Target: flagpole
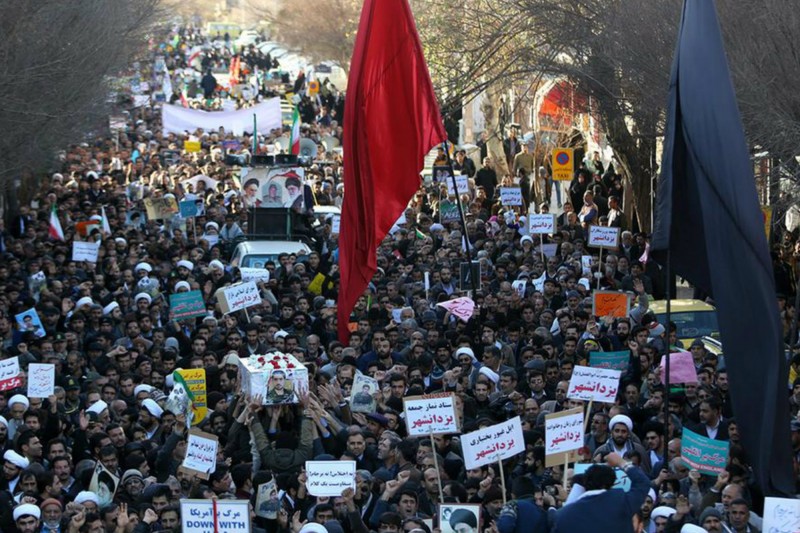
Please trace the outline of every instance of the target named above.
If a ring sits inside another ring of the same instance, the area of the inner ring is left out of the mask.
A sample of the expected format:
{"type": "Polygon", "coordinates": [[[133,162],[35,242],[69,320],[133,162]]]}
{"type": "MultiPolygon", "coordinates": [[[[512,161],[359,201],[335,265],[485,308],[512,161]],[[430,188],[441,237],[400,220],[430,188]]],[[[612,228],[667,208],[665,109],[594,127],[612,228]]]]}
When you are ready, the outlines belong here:
{"type": "MultiPolygon", "coordinates": [[[[665,272],[667,280],[667,291],[665,327],[667,334],[667,345],[665,367],[665,376],[664,380],[665,384],[665,433],[669,441],[672,437],[670,430],[671,418],[669,409],[670,389],[670,342],[671,330],[670,326],[671,320],[671,304],[672,292],[669,285],[671,277],[671,254],[669,246],[666,251],[666,265],[665,272]]],[[[643,294],[638,297],[643,297],[643,294]]],[[[644,297],[647,297],[645,293],[644,297]]]]}
{"type": "MultiPolygon", "coordinates": [[[[456,197],[456,201],[459,212],[465,244],[466,255],[469,266],[470,272],[472,272],[472,266],[471,268],[472,259],[465,217],[458,188],[453,165],[447,146],[447,140],[441,144],[447,158],[447,164],[450,176],[456,197]]],[[[474,297],[478,291],[478,286],[474,276],[471,275],[470,278],[474,297]]]]}
{"type": "Polygon", "coordinates": [[[257,155],[257,117],[255,113],[253,115],[253,127],[252,150],[252,156],[250,157],[257,155]]]}

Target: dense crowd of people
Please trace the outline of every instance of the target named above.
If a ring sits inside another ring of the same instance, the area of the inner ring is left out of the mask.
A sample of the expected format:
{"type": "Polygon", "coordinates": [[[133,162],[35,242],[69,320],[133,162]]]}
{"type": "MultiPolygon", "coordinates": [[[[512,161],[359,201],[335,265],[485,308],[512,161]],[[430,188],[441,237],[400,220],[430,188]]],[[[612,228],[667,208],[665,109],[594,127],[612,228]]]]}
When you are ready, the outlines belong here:
{"type": "MultiPolygon", "coordinates": [[[[648,305],[667,294],[664,274],[648,254],[647,235],[626,230],[620,209],[619,176],[596,155],[586,159],[561,197],[557,233],[543,237],[548,256],[528,233],[525,213],[500,204],[498,185],[520,183],[511,176],[498,176],[489,159],[473,161],[457,150],[452,163],[472,179],[463,200],[467,240],[459,221],[441,222],[441,203],[455,200],[440,183],[422,186],[378,251],[378,271],[352,313],[349,339],[336,338],[337,240],[330,217],[309,225],[310,254],[284,254],[265,264],[270,281],[259,281],[260,302],[244,311],[222,315],[215,291],[241,279],[241,271],[229,262],[232,246],[248,228],[239,167],[224,164],[226,154],[251,156],[252,137],[217,131],[163,134],[157,101],[127,109],[125,132],[67,147],[58,170],[22,192],[19,214],[0,233],[0,336],[3,359],[19,357],[21,381],[0,395],[0,440],[4,460],[0,486],[0,529],[25,533],[140,533],[181,530],[180,500],[189,498],[250,500],[253,530],[283,533],[581,532],[760,531],[763,505],[731,406],[724,358],[708,351],[700,340],[683,347],[674,325],[659,323],[648,305]],[[587,403],[566,397],[574,366],[589,364],[591,352],[629,351],[616,401],[592,405],[581,461],[595,464],[584,473],[545,464],[544,416],[587,403]],[[525,452],[502,462],[466,470],[458,433],[410,438],[404,422],[403,398],[438,392],[454,393],[462,434],[519,416],[524,430],[525,452]],[[176,369],[206,369],[208,416],[195,425],[219,439],[216,467],[206,481],[183,467],[189,421],[166,408],[176,369]],[[240,359],[277,351],[292,355],[309,369],[309,390],[285,406],[268,406],[242,393],[240,359]],[[681,428],[729,443],[729,463],[717,477],[701,474],[681,461],[681,428]],[[335,497],[311,497],[306,486],[306,460],[355,460],[356,486],[335,497]],[[659,360],[673,346],[692,352],[698,379],[667,392],[661,382],[659,360]],[[591,294],[596,289],[627,291],[635,302],[628,317],[593,316],[591,294]],[[192,218],[147,218],[146,199],[201,200],[203,212],[192,218]],[[188,290],[201,290],[207,310],[206,317],[176,321],[170,313],[169,296],[188,290]],[[31,363],[55,364],[57,386],[48,398],[27,397],[27,377],[31,363]],[[349,398],[359,373],[379,381],[375,412],[353,412],[349,398]],[[619,248],[605,251],[598,267],[598,250],[587,247],[587,230],[592,223],[621,228],[619,248]],[[475,314],[466,322],[436,305],[466,294],[476,303],[475,314]],[[479,520],[454,510],[447,523],[439,523],[438,504],[480,504],[479,520]],[[72,260],[73,241],[100,242],[97,263],[72,260]],[[481,265],[478,285],[462,286],[460,274],[468,253],[481,265]],[[113,495],[101,494],[93,483],[98,465],[119,480],[113,495]],[[255,505],[262,485],[274,487],[276,504],[264,512],[255,505]],[[14,318],[34,308],[42,325],[26,328],[14,318]],[[627,474],[630,490],[616,489],[613,466],[627,474]],[[216,181],[216,187],[186,182],[200,173],[216,181]],[[182,150],[189,138],[201,142],[199,153],[182,150]],[[52,234],[52,212],[63,229],[63,240],[52,234]],[[238,139],[236,149],[222,143],[238,139]]],[[[304,138],[341,137],[343,96],[334,88],[307,95],[305,79],[293,79],[285,87],[301,98],[304,138]]],[[[341,205],[344,192],[341,154],[321,149],[305,173],[314,206],[341,205]]],[[[513,140],[507,158],[537,212],[549,209],[552,188],[546,164],[517,156],[530,150],[513,140]]],[[[178,70],[190,69],[190,52],[209,38],[197,29],[181,28],[170,34],[166,64],[179,88],[178,70]]],[[[272,67],[272,57],[220,47],[200,59],[202,69],[227,65],[235,56],[251,69],[272,67]]],[[[186,95],[200,106],[227,98],[216,84],[207,91],[193,79],[186,95]]],[[[163,75],[145,63],[139,72],[157,92],[163,75]]],[[[255,140],[260,152],[288,134],[288,128],[255,140]]],[[[796,474],[800,455],[800,419],[791,423],[796,474]]],[[[279,88],[256,83],[252,101],[275,95],[279,88]]],[[[800,403],[799,378],[786,391],[796,416],[800,403]]]]}

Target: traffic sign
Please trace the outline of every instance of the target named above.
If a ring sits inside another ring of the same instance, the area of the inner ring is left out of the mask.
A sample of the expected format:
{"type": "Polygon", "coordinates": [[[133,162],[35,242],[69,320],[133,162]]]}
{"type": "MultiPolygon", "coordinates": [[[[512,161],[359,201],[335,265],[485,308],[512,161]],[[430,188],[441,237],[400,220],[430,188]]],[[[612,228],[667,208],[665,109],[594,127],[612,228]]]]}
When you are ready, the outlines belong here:
{"type": "Polygon", "coordinates": [[[572,180],[574,172],[574,165],[573,148],[559,148],[552,151],[552,160],[553,180],[558,181],[568,181],[572,180]]]}
{"type": "Polygon", "coordinates": [[[308,84],[308,92],[310,96],[315,96],[319,93],[320,87],[320,85],[318,81],[310,81],[308,84]]]}

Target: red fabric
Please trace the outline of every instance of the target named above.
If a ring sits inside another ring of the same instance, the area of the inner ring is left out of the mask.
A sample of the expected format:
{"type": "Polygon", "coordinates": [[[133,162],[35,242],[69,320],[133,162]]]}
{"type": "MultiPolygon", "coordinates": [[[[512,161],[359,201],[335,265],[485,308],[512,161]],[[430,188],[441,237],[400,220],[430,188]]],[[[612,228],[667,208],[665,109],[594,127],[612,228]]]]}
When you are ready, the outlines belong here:
{"type": "Polygon", "coordinates": [[[338,305],[338,333],[341,341],[349,339],[348,321],[356,301],[363,292],[377,269],[376,249],[420,185],[420,173],[426,155],[433,146],[444,141],[446,135],[408,0],[365,0],[363,7],[351,64],[346,96],[343,145],[345,194],[342,212],[339,245],[339,262],[341,277],[338,305]]]}

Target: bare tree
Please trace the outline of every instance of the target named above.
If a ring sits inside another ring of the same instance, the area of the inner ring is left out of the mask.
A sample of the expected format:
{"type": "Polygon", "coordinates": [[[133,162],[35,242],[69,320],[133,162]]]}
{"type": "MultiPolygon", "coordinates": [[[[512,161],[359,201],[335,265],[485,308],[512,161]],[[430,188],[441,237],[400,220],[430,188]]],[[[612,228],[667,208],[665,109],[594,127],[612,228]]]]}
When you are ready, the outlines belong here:
{"type": "Polygon", "coordinates": [[[282,1],[277,9],[270,9],[265,0],[250,0],[249,8],[260,17],[269,20],[278,40],[292,49],[301,50],[306,57],[315,61],[335,61],[348,72],[363,0],[328,0],[282,1]]]}
{"type": "Polygon", "coordinates": [[[48,168],[52,164],[55,151],[84,138],[90,127],[106,115],[110,78],[128,64],[146,43],[146,34],[158,13],[158,0],[133,0],[122,2],[111,0],[89,0],[78,2],[67,0],[0,0],[0,72],[0,124],[4,125],[0,139],[0,187],[5,200],[14,199],[13,182],[23,177],[27,180],[37,171],[48,168]]]}

